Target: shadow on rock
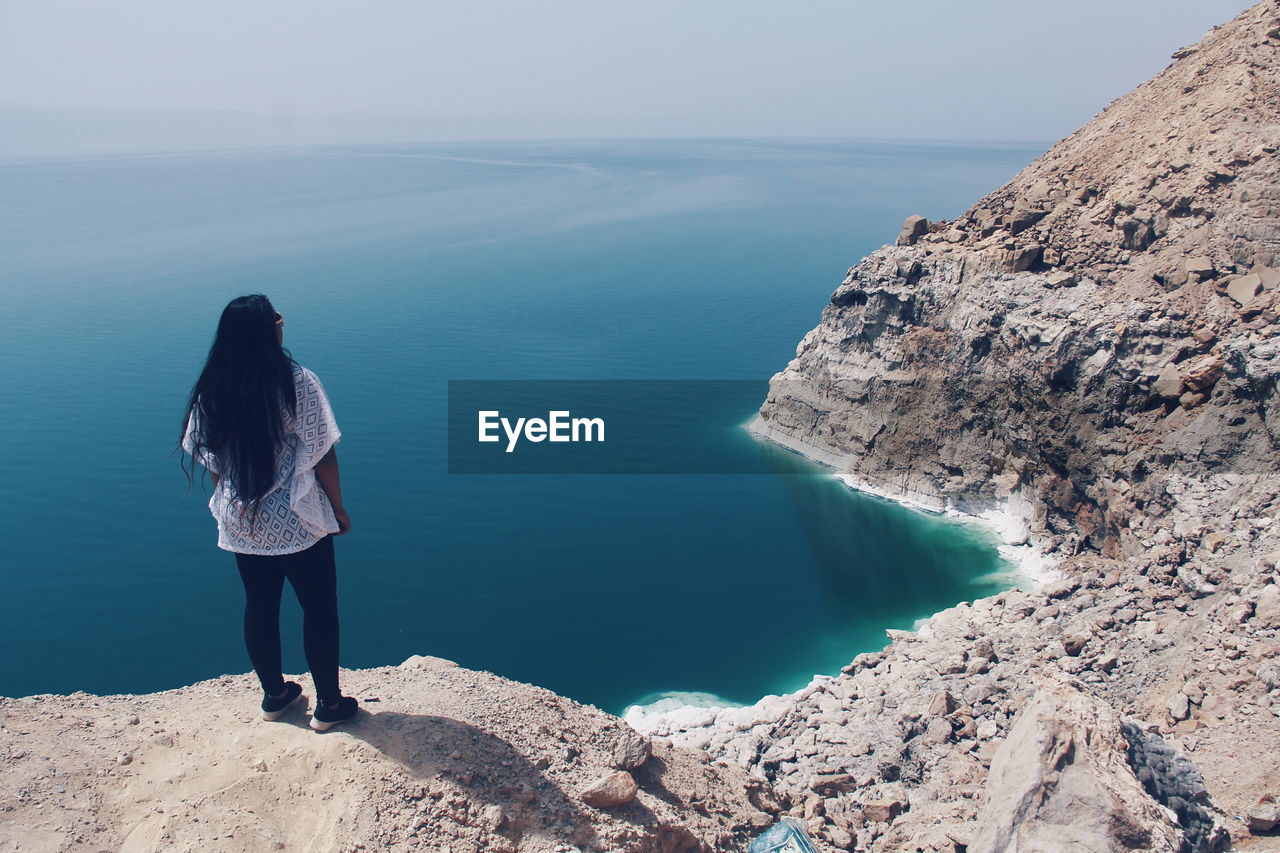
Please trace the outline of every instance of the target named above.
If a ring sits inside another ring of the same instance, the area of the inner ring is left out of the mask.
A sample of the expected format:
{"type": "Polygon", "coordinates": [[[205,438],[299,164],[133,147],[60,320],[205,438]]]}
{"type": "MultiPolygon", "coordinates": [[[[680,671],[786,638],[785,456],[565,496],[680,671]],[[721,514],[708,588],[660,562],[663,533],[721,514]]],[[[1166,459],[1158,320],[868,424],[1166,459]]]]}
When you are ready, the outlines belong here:
{"type": "Polygon", "coordinates": [[[530,832],[560,837],[580,846],[596,843],[591,815],[571,799],[568,794],[508,742],[480,728],[447,717],[371,711],[343,730],[352,737],[363,741],[425,783],[419,791],[408,792],[411,797],[440,801],[442,810],[450,807],[451,787],[476,806],[488,828],[514,840],[530,832]]]}

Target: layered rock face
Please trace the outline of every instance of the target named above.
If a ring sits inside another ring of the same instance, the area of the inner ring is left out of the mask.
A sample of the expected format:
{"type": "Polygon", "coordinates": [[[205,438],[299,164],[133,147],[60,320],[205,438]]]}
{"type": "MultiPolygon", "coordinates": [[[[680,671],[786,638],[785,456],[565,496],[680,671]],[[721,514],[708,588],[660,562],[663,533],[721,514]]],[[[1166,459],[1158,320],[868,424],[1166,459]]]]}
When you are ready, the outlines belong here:
{"type": "MultiPolygon", "coordinates": [[[[1181,55],[1166,71],[1121,99],[954,221],[935,223],[922,233],[918,217],[907,223],[897,246],[880,249],[851,270],[791,364],[775,378],[758,427],[765,435],[826,457],[872,486],[937,507],[979,508],[1014,496],[1027,504],[1037,532],[1066,547],[1117,555],[1136,552],[1153,531],[1143,522],[1163,517],[1180,502],[1179,485],[1211,475],[1240,474],[1245,495],[1274,474],[1280,342],[1274,336],[1280,276],[1280,91],[1273,3],[1261,3],[1181,55]]],[[[1200,512],[1217,517],[1240,504],[1231,493],[1200,512]]]]}
{"type": "Polygon", "coordinates": [[[819,838],[838,849],[980,851],[1278,849],[1267,835],[1280,782],[1280,541],[1275,520],[1280,507],[1280,155],[1280,2],[1265,0],[1173,56],[1175,61],[952,222],[907,221],[897,245],[883,247],[852,268],[790,364],[774,378],[755,430],[832,466],[866,488],[937,509],[1009,510],[1023,517],[1032,543],[1056,558],[1061,580],[1035,591],[1013,591],[942,612],[917,634],[891,632],[892,644],[791,697],[773,697],[747,709],[689,712],[646,723],[653,733],[703,748],[770,781],[819,838]]]}

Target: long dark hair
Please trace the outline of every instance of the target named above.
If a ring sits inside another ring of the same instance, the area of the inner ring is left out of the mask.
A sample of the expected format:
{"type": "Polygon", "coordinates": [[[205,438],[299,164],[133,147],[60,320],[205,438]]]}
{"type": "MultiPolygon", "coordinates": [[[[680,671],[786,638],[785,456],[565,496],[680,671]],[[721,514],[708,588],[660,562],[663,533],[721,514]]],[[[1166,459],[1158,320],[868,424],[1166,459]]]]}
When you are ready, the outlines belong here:
{"type": "MultiPolygon", "coordinates": [[[[294,360],[280,342],[277,329],[281,318],[265,295],[257,294],[235,298],[224,308],[204,367],[191,392],[183,422],[183,433],[193,414],[199,428],[194,430],[192,456],[199,460],[203,451],[215,456],[219,474],[245,514],[254,515],[275,480],[277,450],[285,436],[284,413],[295,409],[294,360]]],[[[183,466],[190,480],[195,464],[184,459],[183,466]]]]}

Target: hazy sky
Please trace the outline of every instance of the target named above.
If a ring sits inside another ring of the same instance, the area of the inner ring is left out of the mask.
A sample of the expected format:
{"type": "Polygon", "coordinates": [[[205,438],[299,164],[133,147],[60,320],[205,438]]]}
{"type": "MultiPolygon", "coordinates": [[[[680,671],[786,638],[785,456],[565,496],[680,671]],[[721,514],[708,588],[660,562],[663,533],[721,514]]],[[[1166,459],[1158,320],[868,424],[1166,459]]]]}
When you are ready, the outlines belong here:
{"type": "Polygon", "coordinates": [[[511,134],[578,136],[825,136],[1047,140],[1062,136],[1167,63],[1170,53],[1251,5],[1241,0],[914,0],[796,0],[787,3],[756,0],[530,0],[482,2],[407,0],[0,0],[0,101],[11,104],[154,109],[242,110],[303,118],[350,113],[504,121],[511,134]]]}

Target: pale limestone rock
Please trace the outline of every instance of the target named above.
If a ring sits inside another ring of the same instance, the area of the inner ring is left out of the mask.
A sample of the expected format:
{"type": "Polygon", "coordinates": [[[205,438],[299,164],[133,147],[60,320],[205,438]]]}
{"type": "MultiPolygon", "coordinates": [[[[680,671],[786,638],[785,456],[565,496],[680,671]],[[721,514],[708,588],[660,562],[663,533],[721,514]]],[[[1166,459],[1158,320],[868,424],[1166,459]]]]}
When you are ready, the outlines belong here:
{"type": "Polygon", "coordinates": [[[1230,281],[1226,288],[1226,294],[1238,304],[1243,306],[1251,300],[1262,291],[1262,281],[1259,275],[1251,273],[1246,275],[1236,277],[1230,281]]]}
{"type": "Polygon", "coordinates": [[[399,665],[402,669],[433,669],[457,667],[458,664],[450,660],[438,657],[426,655],[412,655],[399,665]]]}
{"type": "Polygon", "coordinates": [[[1018,714],[1009,734],[993,758],[987,789],[987,800],[969,853],[992,853],[1047,850],[1103,853],[1133,849],[1143,842],[1143,849],[1173,853],[1181,849],[1180,833],[1142,788],[1128,764],[1118,716],[1111,708],[1064,683],[1041,687],[1018,714]]]}
{"type": "Polygon", "coordinates": [[[1190,710],[1189,698],[1183,692],[1177,692],[1170,695],[1166,700],[1166,709],[1172,719],[1176,722],[1184,720],[1189,716],[1190,710]]]}
{"type": "Polygon", "coordinates": [[[1258,276],[1264,290],[1269,291],[1280,287],[1280,270],[1259,264],[1250,269],[1250,273],[1258,276]]]}
{"type": "Polygon", "coordinates": [[[1254,607],[1253,623],[1259,627],[1268,628],[1280,628],[1280,586],[1272,583],[1262,588],[1254,607]]]}
{"type": "Polygon", "coordinates": [[[940,745],[946,742],[951,738],[952,732],[952,727],[946,720],[940,717],[934,717],[929,723],[922,737],[923,743],[931,745],[940,745]]]}

